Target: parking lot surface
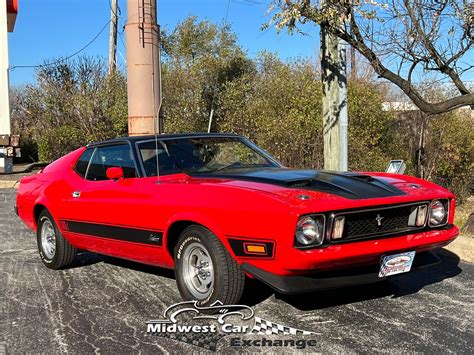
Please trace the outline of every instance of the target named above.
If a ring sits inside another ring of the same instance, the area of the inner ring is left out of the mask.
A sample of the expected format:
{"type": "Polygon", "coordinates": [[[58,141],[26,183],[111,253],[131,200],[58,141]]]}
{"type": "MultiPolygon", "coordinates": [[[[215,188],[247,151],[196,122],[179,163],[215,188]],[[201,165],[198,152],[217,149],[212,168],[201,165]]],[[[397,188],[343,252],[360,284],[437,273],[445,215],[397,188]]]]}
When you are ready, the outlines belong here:
{"type": "MultiPolygon", "coordinates": [[[[181,301],[174,279],[173,272],[118,259],[86,253],[80,255],[76,266],[67,270],[53,271],[43,266],[37,253],[35,235],[27,229],[13,212],[15,190],[0,190],[0,282],[1,286],[0,301],[0,353],[40,352],[49,353],[137,353],[182,353],[203,350],[197,347],[166,338],[148,335],[146,331],[146,320],[162,318],[163,312],[168,306],[181,301]]],[[[324,352],[400,352],[404,351],[474,353],[474,316],[473,293],[474,264],[462,263],[453,253],[441,250],[442,263],[435,267],[407,274],[384,283],[288,297],[274,294],[270,289],[255,281],[248,283],[243,302],[253,308],[257,316],[285,325],[315,332],[316,345],[305,350],[324,352]]],[[[250,347],[238,348],[230,346],[230,336],[218,342],[217,351],[280,351],[282,349],[250,347]]],[[[257,336],[248,334],[248,340],[257,336]]]]}

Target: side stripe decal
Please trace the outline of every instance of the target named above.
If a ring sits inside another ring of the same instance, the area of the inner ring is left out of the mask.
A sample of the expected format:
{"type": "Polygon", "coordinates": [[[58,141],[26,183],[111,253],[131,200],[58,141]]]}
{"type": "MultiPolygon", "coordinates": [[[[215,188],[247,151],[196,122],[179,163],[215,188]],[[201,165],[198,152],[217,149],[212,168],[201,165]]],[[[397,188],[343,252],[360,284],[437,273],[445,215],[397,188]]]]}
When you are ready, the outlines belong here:
{"type": "Polygon", "coordinates": [[[84,222],[61,220],[60,225],[63,230],[68,232],[111,239],[131,242],[161,246],[162,242],[163,232],[159,231],[140,229],[135,228],[109,225],[84,222]]]}

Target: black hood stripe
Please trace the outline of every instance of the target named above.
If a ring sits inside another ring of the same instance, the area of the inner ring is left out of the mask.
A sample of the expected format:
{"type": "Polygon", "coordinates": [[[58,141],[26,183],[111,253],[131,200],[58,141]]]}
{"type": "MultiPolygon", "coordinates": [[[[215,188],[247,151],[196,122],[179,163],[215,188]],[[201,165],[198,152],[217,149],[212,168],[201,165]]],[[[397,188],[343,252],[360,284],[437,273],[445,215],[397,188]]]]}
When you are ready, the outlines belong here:
{"type": "Polygon", "coordinates": [[[274,168],[255,168],[253,169],[236,169],[224,171],[200,173],[196,173],[192,174],[193,177],[214,178],[258,182],[282,186],[289,188],[310,190],[323,192],[339,196],[350,199],[361,199],[389,197],[406,195],[405,193],[394,186],[380,179],[366,175],[349,172],[339,172],[274,168]]]}

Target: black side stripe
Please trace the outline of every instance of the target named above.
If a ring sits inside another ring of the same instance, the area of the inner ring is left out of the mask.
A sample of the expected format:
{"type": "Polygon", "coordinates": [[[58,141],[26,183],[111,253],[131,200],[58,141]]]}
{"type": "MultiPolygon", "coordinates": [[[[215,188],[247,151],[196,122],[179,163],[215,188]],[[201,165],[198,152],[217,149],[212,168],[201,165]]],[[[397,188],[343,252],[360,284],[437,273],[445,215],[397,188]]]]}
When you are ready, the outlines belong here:
{"type": "Polygon", "coordinates": [[[100,224],[72,221],[63,221],[60,221],[61,229],[74,233],[105,238],[124,241],[161,246],[162,242],[163,232],[159,231],[148,230],[125,227],[100,224]]]}

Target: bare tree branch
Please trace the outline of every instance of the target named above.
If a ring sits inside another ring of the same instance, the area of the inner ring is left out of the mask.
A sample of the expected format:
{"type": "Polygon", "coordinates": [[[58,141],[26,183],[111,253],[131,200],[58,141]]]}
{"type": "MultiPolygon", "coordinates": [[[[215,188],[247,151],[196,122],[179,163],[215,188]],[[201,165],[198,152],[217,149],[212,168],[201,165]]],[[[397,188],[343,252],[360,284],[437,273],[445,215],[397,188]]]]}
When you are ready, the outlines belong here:
{"type": "Polygon", "coordinates": [[[353,46],[370,64],[379,76],[393,83],[405,93],[420,110],[428,114],[438,114],[465,106],[474,107],[474,95],[462,80],[462,75],[471,68],[471,63],[466,64],[461,60],[468,55],[474,46],[474,7],[466,0],[435,1],[431,0],[393,0],[381,4],[371,0],[325,0],[321,7],[321,1],[301,0],[273,0],[273,5],[276,9],[271,22],[280,29],[287,28],[290,32],[299,30],[298,25],[310,22],[320,25],[324,25],[327,30],[353,46]],[[436,80],[441,76],[448,78],[459,94],[445,99],[439,102],[429,102],[413,80],[414,72],[425,75],[436,72],[436,80]]]}

